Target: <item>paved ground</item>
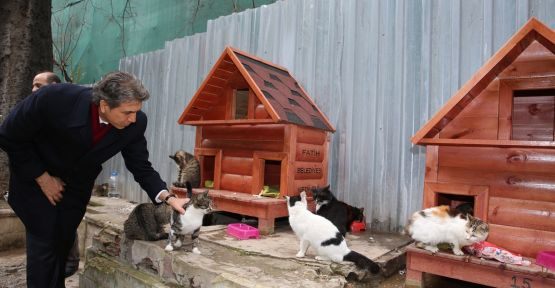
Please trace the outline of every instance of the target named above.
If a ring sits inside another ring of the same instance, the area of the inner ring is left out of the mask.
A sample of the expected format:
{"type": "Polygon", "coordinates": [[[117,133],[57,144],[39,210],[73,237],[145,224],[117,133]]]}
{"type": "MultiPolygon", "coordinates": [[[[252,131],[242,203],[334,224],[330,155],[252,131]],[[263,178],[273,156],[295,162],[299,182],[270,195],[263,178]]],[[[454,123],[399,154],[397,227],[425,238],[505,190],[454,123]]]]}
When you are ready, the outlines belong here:
{"type": "MultiPolygon", "coordinates": [[[[25,270],[25,248],[15,249],[15,250],[0,252],[0,288],[22,288],[26,287],[25,270]]],[[[75,288],[79,287],[79,283],[78,274],[75,274],[66,279],[66,288],[75,288]]],[[[82,270],[82,265],[80,265],[80,270],[82,270]]]]}

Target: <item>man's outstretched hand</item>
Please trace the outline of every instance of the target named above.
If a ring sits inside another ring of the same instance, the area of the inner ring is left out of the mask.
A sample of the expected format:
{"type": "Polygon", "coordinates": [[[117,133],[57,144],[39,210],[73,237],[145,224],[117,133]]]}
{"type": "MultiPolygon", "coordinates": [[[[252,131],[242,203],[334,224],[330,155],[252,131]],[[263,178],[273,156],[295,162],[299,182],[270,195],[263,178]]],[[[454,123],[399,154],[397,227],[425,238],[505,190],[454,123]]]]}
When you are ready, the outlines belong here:
{"type": "Polygon", "coordinates": [[[185,212],[185,208],[184,210],[183,206],[190,201],[190,198],[183,198],[171,197],[171,198],[167,200],[167,204],[171,206],[173,209],[181,214],[184,214],[185,212]]]}

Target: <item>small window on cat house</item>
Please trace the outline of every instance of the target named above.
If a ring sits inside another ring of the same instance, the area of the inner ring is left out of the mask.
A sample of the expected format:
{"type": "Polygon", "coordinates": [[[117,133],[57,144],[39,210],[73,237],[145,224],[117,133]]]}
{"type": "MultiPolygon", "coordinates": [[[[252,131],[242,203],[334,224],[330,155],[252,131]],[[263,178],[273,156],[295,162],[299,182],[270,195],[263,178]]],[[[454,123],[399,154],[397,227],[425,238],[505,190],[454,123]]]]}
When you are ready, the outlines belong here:
{"type": "Polygon", "coordinates": [[[202,171],[201,172],[201,186],[205,188],[214,188],[214,178],[215,160],[215,156],[201,156],[200,158],[202,171]]]}
{"type": "Polygon", "coordinates": [[[512,128],[511,139],[516,140],[541,141],[554,141],[555,124],[555,89],[538,89],[534,90],[515,90],[513,94],[512,128]]]}
{"type": "Polygon", "coordinates": [[[437,193],[437,201],[438,201],[437,205],[448,205],[450,208],[459,210],[462,213],[467,213],[474,216],[475,204],[475,197],[473,196],[460,195],[441,193],[437,193]]]}
{"type": "Polygon", "coordinates": [[[268,187],[269,192],[280,192],[281,168],[281,161],[277,160],[264,160],[264,175],[263,179],[264,179],[263,185],[268,187]]]}
{"type": "Polygon", "coordinates": [[[234,119],[247,119],[248,115],[249,90],[250,89],[236,89],[234,93],[233,102],[233,113],[234,119]]]}

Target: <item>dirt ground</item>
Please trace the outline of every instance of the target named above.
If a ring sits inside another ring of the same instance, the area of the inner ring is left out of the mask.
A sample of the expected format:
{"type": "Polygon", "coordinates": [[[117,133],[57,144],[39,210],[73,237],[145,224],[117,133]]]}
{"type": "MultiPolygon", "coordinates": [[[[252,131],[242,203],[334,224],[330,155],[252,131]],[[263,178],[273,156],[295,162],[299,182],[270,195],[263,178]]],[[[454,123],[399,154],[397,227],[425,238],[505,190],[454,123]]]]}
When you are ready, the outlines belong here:
{"type": "MultiPolygon", "coordinates": [[[[0,288],[26,288],[26,270],[25,266],[26,262],[25,255],[25,249],[23,248],[13,250],[0,252],[0,288]]],[[[66,288],[75,288],[79,287],[79,279],[77,273],[65,280],[66,288]]]]}

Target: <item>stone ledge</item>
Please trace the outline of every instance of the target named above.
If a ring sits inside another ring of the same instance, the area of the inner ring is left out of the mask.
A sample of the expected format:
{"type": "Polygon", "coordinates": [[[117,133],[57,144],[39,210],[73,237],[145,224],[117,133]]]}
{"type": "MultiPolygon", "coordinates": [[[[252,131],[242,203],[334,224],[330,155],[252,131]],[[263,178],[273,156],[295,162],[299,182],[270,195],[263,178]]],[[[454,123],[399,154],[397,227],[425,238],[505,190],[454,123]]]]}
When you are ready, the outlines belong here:
{"type": "Polygon", "coordinates": [[[159,279],[148,274],[132,268],[124,263],[114,260],[113,257],[89,250],[87,256],[87,262],[84,270],[79,279],[79,287],[86,288],[95,288],[130,287],[139,288],[166,287],[180,287],[174,284],[161,282],[159,279]]]}
{"type": "Polygon", "coordinates": [[[9,208],[0,208],[0,235],[2,235],[0,238],[0,251],[4,251],[12,249],[25,247],[25,228],[23,224],[12,209],[8,207],[9,208]]]}
{"type": "MultiPolygon", "coordinates": [[[[192,254],[187,246],[181,250],[170,252],[164,250],[167,241],[146,242],[126,240],[123,234],[123,223],[135,205],[124,200],[101,197],[93,197],[83,224],[88,250],[83,280],[84,287],[125,287],[123,286],[105,286],[98,284],[104,281],[114,283],[113,277],[124,278],[116,281],[132,281],[126,278],[143,279],[133,273],[143,274],[165,285],[180,285],[186,287],[304,287],[311,288],[344,287],[363,287],[376,286],[380,278],[365,279],[365,283],[347,283],[346,277],[355,267],[349,263],[334,263],[314,260],[313,254],[310,249],[306,257],[300,259],[295,257],[298,247],[298,241],[288,227],[281,227],[275,234],[264,236],[260,239],[236,240],[225,233],[225,226],[208,226],[201,229],[200,240],[201,255],[192,254]],[[105,263],[106,269],[100,269],[101,263],[105,263]],[[128,272],[133,272],[131,276],[124,276],[128,272]],[[115,268],[118,272],[111,272],[115,268]]],[[[366,232],[347,236],[350,248],[373,259],[383,267],[386,276],[396,271],[404,265],[404,246],[409,240],[397,235],[385,234],[373,234],[366,232]]]]}

